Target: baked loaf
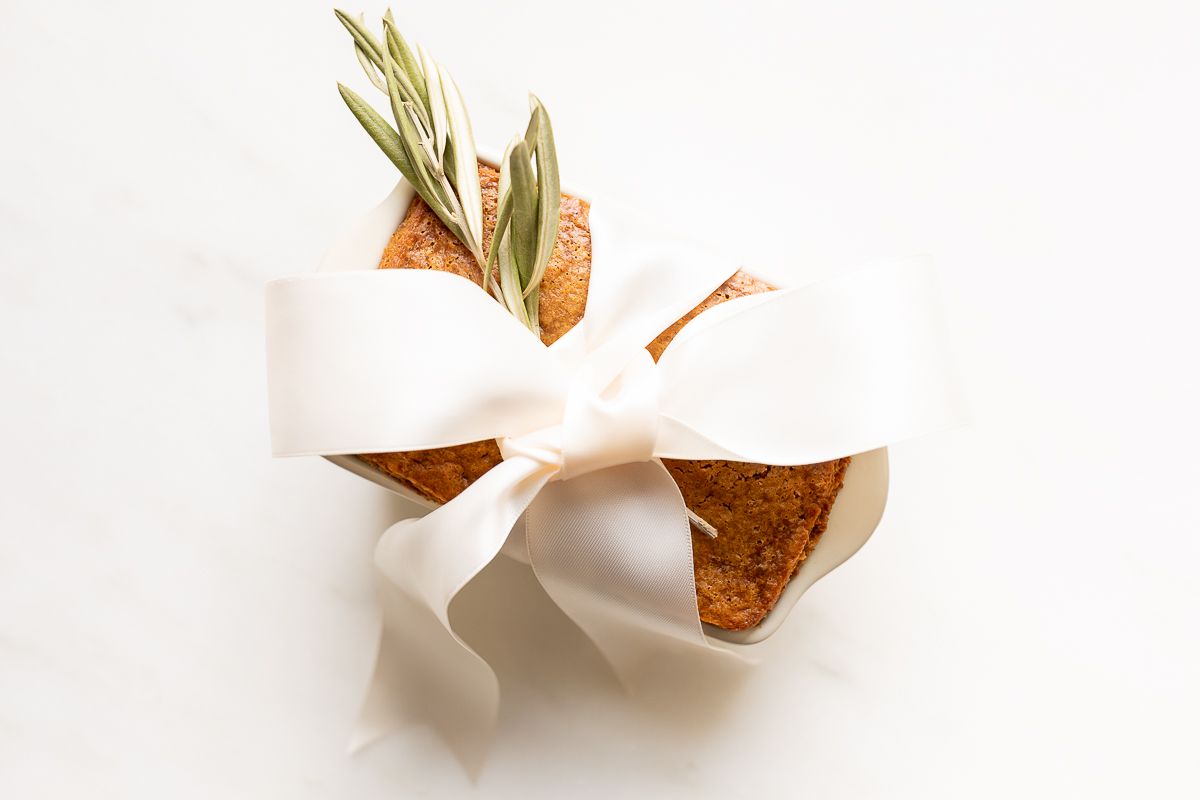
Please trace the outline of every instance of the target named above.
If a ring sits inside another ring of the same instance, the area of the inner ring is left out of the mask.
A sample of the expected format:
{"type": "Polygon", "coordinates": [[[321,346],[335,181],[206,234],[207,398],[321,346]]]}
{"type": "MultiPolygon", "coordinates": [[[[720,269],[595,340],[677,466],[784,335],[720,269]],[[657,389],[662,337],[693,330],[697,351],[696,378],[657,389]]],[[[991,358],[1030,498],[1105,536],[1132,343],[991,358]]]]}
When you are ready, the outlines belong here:
{"type": "MultiPolygon", "coordinates": [[[[788,467],[721,461],[664,461],[689,508],[720,531],[715,540],[693,529],[694,568],[700,619],[728,630],[743,630],[757,625],[776,603],[784,587],[818,542],[850,461],[846,458],[830,462],[788,467]]],[[[587,203],[580,198],[562,196],[558,239],[541,285],[539,312],[544,344],[552,344],[583,317],[592,257],[587,203]]],[[[502,459],[495,440],[416,452],[359,455],[362,460],[432,500],[445,504],[502,459]]],[[[482,273],[472,257],[418,196],[387,246],[379,268],[434,269],[456,273],[482,286],[482,273]]],[[[688,315],[662,333],[648,348],[656,361],[679,328],[703,310],[731,298],[771,290],[767,284],[739,271],[688,315]]],[[[496,221],[498,172],[481,163],[486,248],[496,221]]]]}

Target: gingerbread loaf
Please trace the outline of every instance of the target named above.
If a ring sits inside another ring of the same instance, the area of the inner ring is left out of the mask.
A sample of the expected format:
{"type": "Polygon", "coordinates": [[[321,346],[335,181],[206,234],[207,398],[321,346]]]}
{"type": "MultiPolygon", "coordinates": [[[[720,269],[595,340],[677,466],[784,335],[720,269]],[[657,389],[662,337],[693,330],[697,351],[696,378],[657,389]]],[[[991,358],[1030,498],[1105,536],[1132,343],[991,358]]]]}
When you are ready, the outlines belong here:
{"type": "MultiPolygon", "coordinates": [[[[694,570],[700,619],[727,630],[743,630],[757,625],[774,606],[791,576],[798,570],[819,539],[844,478],[849,458],[816,464],[786,467],[723,461],[664,461],[689,508],[720,531],[715,539],[693,529],[694,570]]],[[[591,239],[588,224],[588,204],[580,198],[562,195],[558,238],[541,285],[539,311],[543,343],[552,344],[583,317],[591,262],[591,239]]],[[[414,452],[359,455],[360,459],[437,503],[448,502],[502,459],[497,443],[489,440],[453,447],[414,452]]],[[[379,268],[435,269],[456,273],[482,286],[482,274],[474,259],[419,197],[415,198],[380,259],[379,268]]],[[[647,346],[655,360],[688,320],[707,308],[735,297],[772,290],[764,282],[739,271],[692,311],[647,346]]],[[[483,163],[480,167],[485,223],[485,250],[496,221],[498,172],[483,163]]]]}

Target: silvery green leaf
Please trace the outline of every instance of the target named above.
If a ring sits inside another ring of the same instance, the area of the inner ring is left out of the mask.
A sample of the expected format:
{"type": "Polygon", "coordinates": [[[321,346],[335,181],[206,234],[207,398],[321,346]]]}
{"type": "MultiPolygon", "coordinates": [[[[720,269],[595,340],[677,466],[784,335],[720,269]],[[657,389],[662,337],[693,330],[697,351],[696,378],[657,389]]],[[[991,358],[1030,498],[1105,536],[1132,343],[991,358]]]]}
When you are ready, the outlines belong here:
{"type": "MultiPolygon", "coordinates": [[[[526,145],[531,153],[535,151],[537,143],[538,128],[540,120],[539,114],[533,113],[534,109],[531,108],[531,112],[524,138],[526,145]]],[[[530,94],[531,100],[535,97],[530,94]]]]}
{"type": "Polygon", "coordinates": [[[412,186],[425,202],[457,237],[462,240],[462,234],[455,219],[451,216],[449,204],[446,200],[445,193],[439,181],[434,177],[424,151],[420,150],[419,135],[416,131],[416,127],[411,116],[402,113],[400,117],[403,121],[400,127],[400,139],[413,165],[416,178],[412,186]]]}
{"type": "Polygon", "coordinates": [[[512,251],[523,289],[530,286],[530,279],[534,271],[537,248],[537,199],[535,179],[530,161],[530,153],[522,138],[514,141],[508,163],[513,208],[510,235],[512,251]]]}
{"type": "Polygon", "coordinates": [[[391,125],[358,95],[343,85],[338,83],[338,88],[343,100],[365,130],[410,183],[415,185],[417,180],[415,169],[404,148],[399,135],[391,125]]]}
{"type": "Polygon", "coordinates": [[[448,133],[448,122],[440,74],[437,64],[431,59],[423,48],[418,43],[418,50],[427,84],[428,102],[428,109],[433,125],[434,140],[436,147],[436,152],[439,158],[444,154],[448,133]]]}
{"type": "MultiPolygon", "coordinates": [[[[408,116],[403,109],[405,101],[393,70],[393,63],[389,55],[386,51],[383,56],[383,70],[386,89],[394,119],[401,133],[402,139],[404,139],[404,122],[402,118],[408,116]]],[[[410,159],[414,157],[410,153],[410,159]]]]}
{"type": "Polygon", "coordinates": [[[384,50],[382,58],[384,75],[387,83],[389,96],[393,93],[393,84],[398,93],[400,102],[412,104],[413,108],[417,113],[421,128],[426,131],[430,130],[431,123],[416,91],[405,72],[397,64],[389,50],[384,50]]]}
{"type": "Polygon", "coordinates": [[[528,326],[535,335],[541,337],[540,320],[539,316],[540,292],[539,287],[535,285],[525,298],[524,301],[528,326]]]}
{"type": "MultiPolygon", "coordinates": [[[[400,75],[389,53],[385,51],[383,59],[391,108],[403,143],[413,165],[420,171],[437,171],[429,161],[427,150],[428,138],[414,102],[410,98],[405,97],[398,81],[400,75]]],[[[414,184],[419,187],[420,183],[414,184]]]]}
{"type": "Polygon", "coordinates": [[[557,157],[549,115],[538,99],[531,95],[532,114],[537,120],[536,131],[537,143],[535,151],[537,166],[537,225],[535,267],[526,288],[527,295],[540,285],[557,239],[561,200],[561,193],[557,157]]]}
{"type": "Polygon", "coordinates": [[[519,283],[519,277],[513,264],[509,242],[507,234],[502,240],[500,247],[499,266],[500,282],[503,302],[508,310],[525,326],[529,328],[530,322],[521,295],[521,289],[519,283]]]}
{"type": "Polygon", "coordinates": [[[521,297],[520,279],[512,259],[509,236],[505,235],[501,242],[498,269],[503,302],[508,310],[524,325],[529,326],[529,321],[525,306],[521,297]]]}
{"type": "MultiPolygon", "coordinates": [[[[512,257],[509,230],[498,230],[495,235],[501,239],[498,248],[498,269],[503,303],[509,311],[528,327],[529,323],[524,304],[522,303],[520,279],[512,257]]],[[[510,143],[501,162],[498,191],[501,195],[510,194],[511,172],[509,166],[514,145],[510,143]]]]}
{"type": "Polygon", "coordinates": [[[462,207],[466,225],[477,243],[482,247],[483,227],[482,200],[477,158],[470,121],[455,82],[443,68],[437,67],[448,118],[449,133],[453,146],[453,170],[455,186],[462,207]]]}
{"type": "Polygon", "coordinates": [[[335,9],[335,15],[355,40],[356,44],[360,47],[370,60],[378,66],[382,67],[382,47],[363,22],[352,17],[344,11],[335,9]]]}
{"type": "Polygon", "coordinates": [[[415,180],[410,181],[416,191],[452,233],[470,249],[470,244],[460,225],[451,212],[449,199],[444,188],[434,174],[428,161],[428,157],[421,143],[421,136],[416,127],[415,112],[410,103],[404,103],[398,106],[394,104],[393,111],[399,124],[399,134],[406,153],[414,166],[415,180]]]}
{"type": "MultiPolygon", "coordinates": [[[[503,205],[506,198],[511,198],[510,186],[511,174],[508,165],[515,142],[515,140],[507,145],[500,163],[499,177],[498,182],[498,194],[501,198],[501,205],[503,205]]],[[[498,248],[498,241],[503,238],[501,235],[505,226],[500,225],[498,221],[494,236],[495,247],[498,248]]]]}
{"type": "Polygon", "coordinates": [[[384,18],[385,40],[394,60],[398,63],[406,74],[421,100],[422,107],[427,107],[429,102],[426,80],[419,61],[397,29],[389,9],[384,18]]]}
{"type": "Polygon", "coordinates": [[[484,280],[486,285],[493,264],[498,256],[498,246],[504,231],[508,228],[511,217],[512,207],[512,197],[510,191],[505,191],[499,198],[497,213],[497,219],[484,267],[484,280]]]}
{"type": "Polygon", "coordinates": [[[407,75],[391,56],[388,52],[388,58],[391,62],[392,70],[396,78],[396,85],[400,87],[401,93],[404,97],[404,102],[412,103],[414,111],[421,121],[421,126],[427,131],[432,129],[432,122],[425,109],[425,103],[421,103],[421,96],[407,75]]]}
{"type": "Polygon", "coordinates": [[[373,85],[381,91],[387,93],[387,88],[385,82],[380,76],[374,64],[362,49],[356,42],[354,46],[356,56],[365,73],[373,85]]]}
{"type": "MultiPolygon", "coordinates": [[[[467,230],[463,225],[460,205],[453,188],[444,177],[436,174],[436,170],[430,164],[423,150],[422,157],[418,163],[418,169],[424,168],[424,179],[428,185],[428,190],[433,202],[427,201],[456,236],[474,255],[474,247],[467,230]]],[[[417,123],[415,111],[409,106],[410,119],[415,127],[417,123]]]]}
{"type": "Polygon", "coordinates": [[[407,113],[402,105],[394,106],[393,111],[399,124],[398,128],[401,142],[418,178],[413,183],[414,187],[435,211],[444,205],[434,190],[436,186],[428,164],[426,155],[422,149],[419,135],[412,117],[407,113]]]}
{"type": "MultiPolygon", "coordinates": [[[[446,175],[452,184],[456,184],[455,157],[455,151],[453,134],[448,141],[445,156],[443,160],[443,168],[446,175]]],[[[476,169],[478,168],[476,162],[476,169]]]]}

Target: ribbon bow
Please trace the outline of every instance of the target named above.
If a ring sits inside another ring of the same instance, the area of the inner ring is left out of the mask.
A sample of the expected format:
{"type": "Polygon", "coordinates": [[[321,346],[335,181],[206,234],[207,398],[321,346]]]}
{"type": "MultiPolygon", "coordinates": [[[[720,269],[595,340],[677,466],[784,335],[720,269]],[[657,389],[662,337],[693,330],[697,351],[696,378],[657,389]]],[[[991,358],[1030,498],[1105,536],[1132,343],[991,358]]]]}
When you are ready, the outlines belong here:
{"type": "Polygon", "coordinates": [[[456,275],[434,271],[373,269],[408,200],[401,186],[354,235],[330,255],[339,271],[271,282],[267,289],[268,364],[273,448],[276,455],[413,451],[496,438],[505,459],[451,501],[423,517],[396,522],[380,539],[374,559],[383,578],[383,637],[360,728],[364,740],[407,722],[428,723],[468,758],[481,755],[495,724],[499,693],[494,671],[456,634],[447,612],[453,597],[495,557],[523,515],[529,560],[546,592],[592,639],[628,686],[667,648],[711,653],[697,612],[689,524],[680,492],[659,458],[718,459],[785,465],[813,463],[856,454],[945,426],[954,413],[927,265],[915,260],[882,263],[798,288],[734,299],[701,313],[681,329],[656,364],[644,347],[721,285],[736,270],[729,263],[691,245],[649,240],[592,213],[592,267],[584,319],[552,346],[545,347],[478,287],[456,275]]]}

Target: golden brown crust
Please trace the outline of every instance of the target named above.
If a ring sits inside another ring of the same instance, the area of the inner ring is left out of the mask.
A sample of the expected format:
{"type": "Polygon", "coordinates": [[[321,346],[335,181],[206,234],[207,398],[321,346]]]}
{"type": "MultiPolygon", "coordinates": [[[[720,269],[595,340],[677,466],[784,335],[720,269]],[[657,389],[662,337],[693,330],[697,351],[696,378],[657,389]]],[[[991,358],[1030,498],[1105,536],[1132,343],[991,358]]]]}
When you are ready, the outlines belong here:
{"type": "MultiPolygon", "coordinates": [[[[791,576],[811,551],[824,528],[850,459],[811,465],[783,467],[719,461],[665,461],[689,507],[721,531],[716,540],[693,531],[694,562],[699,612],[703,621],[734,631],[755,626],[772,609],[791,576]]],[[[543,342],[551,344],[581,319],[586,302],[592,252],[586,201],[565,195],[562,199],[559,236],[542,284],[539,310],[543,342]]],[[[494,440],[419,452],[363,455],[359,458],[437,502],[448,502],[502,459],[494,440]]],[[[467,250],[448,232],[428,207],[417,197],[386,248],[379,268],[423,268],[453,272],[482,285],[482,273],[467,250]]],[[[739,271],[700,305],[647,346],[656,360],[686,321],[707,308],[735,297],[772,290],[766,283],[739,271]]],[[[486,248],[495,224],[498,175],[494,169],[481,164],[486,248]]]]}
{"type": "Polygon", "coordinates": [[[777,600],[823,530],[834,498],[841,486],[848,459],[800,467],[785,467],[721,461],[664,461],[679,486],[687,506],[720,531],[717,539],[693,534],[694,568],[701,619],[732,631],[756,626],[777,600]]]}

